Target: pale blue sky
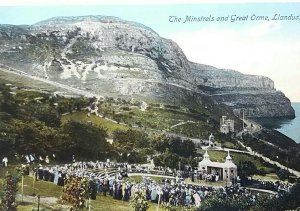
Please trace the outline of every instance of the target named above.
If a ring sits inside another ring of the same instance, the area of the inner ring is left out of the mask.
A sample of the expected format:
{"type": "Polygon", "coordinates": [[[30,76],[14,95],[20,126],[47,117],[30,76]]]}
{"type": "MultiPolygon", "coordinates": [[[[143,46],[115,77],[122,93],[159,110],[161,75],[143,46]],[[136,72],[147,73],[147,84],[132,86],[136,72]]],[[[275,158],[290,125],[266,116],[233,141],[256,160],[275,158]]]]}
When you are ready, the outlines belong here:
{"type": "MultiPolygon", "coordinates": [[[[184,17],[187,15],[202,16],[225,16],[233,14],[241,16],[248,14],[251,15],[254,13],[258,15],[268,15],[272,16],[275,13],[283,13],[288,15],[292,13],[300,15],[300,3],[291,3],[287,4],[281,3],[268,4],[256,3],[250,3],[246,4],[215,4],[163,5],[117,5],[73,6],[9,6],[0,6],[0,24],[33,24],[41,20],[43,20],[57,16],[70,16],[93,15],[102,15],[115,16],[124,19],[142,23],[152,28],[160,33],[169,32],[174,32],[183,30],[192,31],[204,27],[211,26],[212,23],[207,22],[187,24],[181,24],[179,27],[178,24],[171,24],[169,21],[169,16],[174,15],[180,17],[184,17]]],[[[220,22],[221,23],[215,22],[212,24],[219,27],[246,27],[250,24],[255,24],[255,22],[228,23],[220,22]]],[[[294,24],[286,22],[287,26],[294,24]]]]}
{"type": "Polygon", "coordinates": [[[296,21],[250,21],[250,16],[254,14],[259,15],[268,15],[270,19],[277,13],[284,15],[300,15],[300,3],[270,3],[266,4],[258,3],[250,3],[248,4],[221,4],[157,5],[118,5],[62,6],[13,6],[15,7],[0,6],[0,24],[32,24],[42,20],[57,16],[107,15],[119,17],[126,20],[135,21],[150,27],[164,37],[172,39],[177,42],[191,61],[208,64],[221,68],[228,68],[235,69],[244,73],[265,75],[274,80],[276,88],[283,91],[291,100],[300,102],[300,91],[295,90],[298,84],[300,77],[300,64],[298,57],[300,54],[300,20],[296,21]],[[169,16],[172,15],[185,19],[185,15],[200,16],[207,16],[211,15],[215,17],[236,15],[241,16],[249,15],[248,21],[238,22],[219,22],[173,23],[169,23],[169,16]]]}

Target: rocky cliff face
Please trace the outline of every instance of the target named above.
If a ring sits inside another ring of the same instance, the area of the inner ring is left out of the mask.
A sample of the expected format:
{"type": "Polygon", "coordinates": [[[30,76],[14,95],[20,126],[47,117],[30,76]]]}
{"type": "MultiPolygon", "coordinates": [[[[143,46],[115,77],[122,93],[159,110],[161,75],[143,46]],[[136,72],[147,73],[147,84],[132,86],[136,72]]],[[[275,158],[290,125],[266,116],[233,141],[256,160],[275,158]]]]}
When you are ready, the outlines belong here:
{"type": "Polygon", "coordinates": [[[246,75],[234,70],[218,69],[214,67],[206,65],[198,64],[194,63],[190,63],[191,69],[193,73],[196,77],[195,78],[198,83],[204,86],[222,90],[240,90],[244,89],[263,90],[274,90],[274,82],[270,79],[264,76],[250,75],[246,75]]]}
{"type": "Polygon", "coordinates": [[[191,69],[194,75],[196,75],[196,80],[199,87],[206,91],[210,97],[216,101],[216,102],[225,104],[233,109],[236,116],[242,116],[243,111],[246,116],[255,118],[260,117],[294,117],[295,113],[294,109],[291,106],[290,100],[281,92],[274,89],[274,82],[270,79],[264,76],[248,75],[242,74],[239,72],[232,70],[225,70],[206,65],[191,63],[191,69]]]}
{"type": "Polygon", "coordinates": [[[248,109],[252,116],[258,117],[267,116],[290,116],[294,115],[290,102],[283,94],[274,90],[274,83],[268,77],[244,75],[236,71],[218,69],[210,66],[197,64],[189,62],[177,44],[170,40],[161,37],[155,32],[149,28],[140,24],[126,21],[114,17],[92,16],[83,17],[66,17],[54,18],[28,26],[20,26],[4,25],[0,26],[0,63],[19,69],[33,75],[78,88],[88,90],[96,94],[117,97],[130,98],[134,97],[145,100],[162,101],[168,103],[181,103],[191,105],[192,101],[199,103],[203,102],[203,98],[209,96],[217,103],[223,103],[230,106],[238,114],[241,109],[248,109]]]}

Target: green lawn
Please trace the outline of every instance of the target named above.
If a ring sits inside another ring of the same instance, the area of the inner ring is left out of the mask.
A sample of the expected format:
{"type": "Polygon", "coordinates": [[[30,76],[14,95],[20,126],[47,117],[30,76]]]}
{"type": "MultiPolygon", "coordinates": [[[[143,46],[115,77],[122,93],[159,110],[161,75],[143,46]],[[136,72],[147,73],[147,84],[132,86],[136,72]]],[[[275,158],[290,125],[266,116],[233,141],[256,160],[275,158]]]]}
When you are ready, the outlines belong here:
{"type": "MultiPolygon", "coordinates": [[[[62,187],[60,186],[58,186],[51,182],[47,182],[40,180],[34,182],[34,179],[31,177],[27,176],[25,177],[24,178],[24,194],[26,195],[30,195],[34,194],[39,195],[45,197],[54,197],[58,198],[61,196],[62,192],[62,187]],[[34,189],[33,187],[34,185],[34,189]]],[[[20,185],[19,189],[19,193],[21,193],[21,183],[19,183],[20,185]]]]}
{"type": "MultiPolygon", "coordinates": [[[[30,195],[34,194],[39,195],[44,198],[45,197],[55,197],[59,199],[62,195],[62,187],[56,185],[51,182],[48,182],[41,180],[34,182],[33,178],[29,176],[24,176],[24,195],[30,195]]],[[[123,211],[133,210],[129,202],[122,201],[113,199],[111,196],[98,195],[96,200],[91,200],[91,204],[92,210],[115,211],[119,211],[125,210],[123,211]]],[[[18,201],[18,208],[17,206],[18,211],[28,211],[37,210],[37,203],[24,202],[18,201]]],[[[51,205],[53,206],[42,204],[40,206],[40,210],[69,210],[65,208],[61,208],[62,206],[61,204],[51,205]]],[[[14,172],[16,165],[12,165],[6,168],[0,168],[0,183],[4,179],[6,172],[9,171],[10,173],[14,172]]],[[[149,202],[150,206],[150,211],[156,211],[156,204],[149,202]]],[[[18,194],[21,194],[21,182],[20,180],[18,190],[18,194]]],[[[131,179],[137,180],[141,180],[141,177],[137,176],[131,179]]],[[[157,177],[152,178],[158,181],[163,178],[157,177]]],[[[87,208],[83,210],[88,210],[87,208]]]]}
{"type": "MultiPolygon", "coordinates": [[[[96,200],[92,201],[91,202],[92,210],[107,211],[129,211],[127,210],[133,211],[133,209],[130,204],[129,202],[122,201],[113,199],[113,198],[109,196],[105,196],[107,197],[100,195],[102,196],[98,196],[96,200]]],[[[149,211],[155,211],[157,206],[157,204],[149,202],[148,202],[150,206],[149,211]]]]}
{"type": "Polygon", "coordinates": [[[224,141],[226,142],[222,143],[222,147],[228,148],[241,150],[245,150],[241,145],[236,142],[234,143],[228,141],[224,141]]]}
{"type": "MultiPolygon", "coordinates": [[[[129,202],[118,200],[113,199],[111,196],[107,195],[108,196],[98,195],[96,200],[91,200],[91,206],[92,210],[107,211],[124,211],[133,210],[129,202]]],[[[62,188],[53,184],[54,183],[42,181],[38,181],[35,185],[37,194],[41,195],[41,197],[52,196],[53,196],[59,199],[62,194],[62,188]]],[[[33,194],[32,193],[32,180],[34,179],[26,177],[25,182],[24,194],[29,195],[33,194]]],[[[19,202],[18,210],[26,211],[30,211],[34,208],[36,209],[37,208],[37,204],[32,204],[28,203],[24,205],[19,202]]],[[[62,205],[59,204],[51,206],[41,205],[42,209],[40,210],[66,210],[66,208],[61,208],[62,205]]],[[[152,211],[156,210],[156,204],[149,202],[150,206],[150,211],[152,211]]],[[[85,210],[89,210],[87,209],[82,209],[85,210]]]]}
{"type": "Polygon", "coordinates": [[[122,125],[121,125],[105,119],[100,117],[94,116],[96,115],[92,115],[89,117],[87,116],[87,112],[81,111],[83,112],[77,112],[70,114],[62,116],[62,121],[63,123],[69,120],[77,120],[84,121],[88,122],[89,121],[100,127],[101,126],[107,129],[107,130],[109,134],[116,130],[126,130],[130,127],[122,125]]]}
{"type": "Polygon", "coordinates": [[[253,178],[256,179],[266,180],[273,181],[277,181],[279,180],[278,176],[274,173],[268,173],[270,174],[266,174],[265,176],[258,175],[254,175],[253,178]]]}
{"type": "MultiPolygon", "coordinates": [[[[130,202],[118,200],[113,199],[111,196],[105,196],[101,195],[101,196],[98,195],[96,200],[91,200],[91,210],[100,211],[133,211],[133,209],[130,204],[130,202]]],[[[37,209],[37,204],[31,204],[25,203],[27,204],[22,204],[18,205],[18,211],[32,211],[34,207],[35,209],[37,209]]],[[[52,207],[42,205],[40,206],[41,210],[66,210],[66,208],[61,208],[61,204],[60,206],[59,204],[52,207]]],[[[149,202],[150,207],[149,207],[148,211],[155,211],[157,206],[157,204],[149,202]]],[[[87,208],[83,208],[84,211],[88,210],[87,208]]]]}

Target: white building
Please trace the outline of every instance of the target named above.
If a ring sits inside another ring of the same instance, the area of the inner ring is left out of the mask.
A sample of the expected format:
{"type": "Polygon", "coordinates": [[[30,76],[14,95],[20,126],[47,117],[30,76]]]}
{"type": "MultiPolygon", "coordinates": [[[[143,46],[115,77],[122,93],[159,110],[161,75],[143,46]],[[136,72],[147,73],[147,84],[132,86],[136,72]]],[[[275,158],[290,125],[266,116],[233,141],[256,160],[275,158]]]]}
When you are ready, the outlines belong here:
{"type": "Polygon", "coordinates": [[[215,143],[214,136],[213,137],[212,132],[209,137],[209,145],[207,146],[211,147],[215,147],[215,143]]]}
{"type": "Polygon", "coordinates": [[[225,181],[227,182],[225,183],[231,183],[231,182],[236,180],[237,176],[237,167],[233,162],[229,152],[228,150],[228,154],[224,163],[220,162],[214,162],[210,160],[207,150],[206,149],[203,160],[199,162],[198,166],[198,170],[203,172],[204,173],[215,175],[218,175],[219,179],[225,181]]]}
{"type": "Polygon", "coordinates": [[[220,132],[226,134],[228,134],[230,132],[234,132],[234,120],[229,119],[228,120],[226,116],[222,116],[222,118],[220,120],[220,132]]]}

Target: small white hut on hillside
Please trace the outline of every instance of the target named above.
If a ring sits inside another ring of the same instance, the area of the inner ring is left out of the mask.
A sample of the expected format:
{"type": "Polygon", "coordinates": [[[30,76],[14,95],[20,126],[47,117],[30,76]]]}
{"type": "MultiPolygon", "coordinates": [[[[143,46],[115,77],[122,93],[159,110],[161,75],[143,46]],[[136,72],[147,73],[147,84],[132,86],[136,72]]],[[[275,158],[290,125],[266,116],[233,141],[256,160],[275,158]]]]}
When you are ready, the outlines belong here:
{"type": "Polygon", "coordinates": [[[236,180],[237,176],[237,167],[233,162],[229,152],[228,150],[228,154],[224,163],[220,162],[214,162],[210,160],[207,150],[206,149],[203,160],[199,162],[198,166],[198,170],[199,170],[205,173],[214,175],[218,175],[220,179],[225,181],[227,182],[231,182],[236,180]]]}

